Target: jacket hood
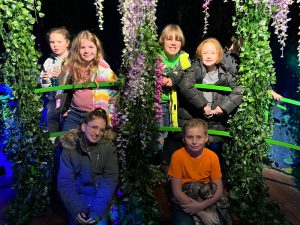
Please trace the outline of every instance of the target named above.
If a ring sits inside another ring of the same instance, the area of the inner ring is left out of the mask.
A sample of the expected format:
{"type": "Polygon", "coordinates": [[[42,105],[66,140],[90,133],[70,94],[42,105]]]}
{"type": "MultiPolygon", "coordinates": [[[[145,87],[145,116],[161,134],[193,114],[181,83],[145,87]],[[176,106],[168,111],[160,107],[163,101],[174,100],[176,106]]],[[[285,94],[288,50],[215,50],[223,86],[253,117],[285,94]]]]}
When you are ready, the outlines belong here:
{"type": "Polygon", "coordinates": [[[68,149],[70,150],[75,149],[76,143],[79,138],[79,133],[78,129],[73,129],[69,131],[60,138],[61,143],[64,149],[68,149]]]}
{"type": "MultiPolygon", "coordinates": [[[[73,129],[69,131],[60,138],[61,143],[63,148],[66,149],[72,150],[75,149],[77,142],[83,135],[78,129],[73,129]]],[[[110,129],[108,129],[102,139],[99,140],[99,142],[103,142],[112,143],[116,140],[117,134],[113,131],[110,129]]]]}

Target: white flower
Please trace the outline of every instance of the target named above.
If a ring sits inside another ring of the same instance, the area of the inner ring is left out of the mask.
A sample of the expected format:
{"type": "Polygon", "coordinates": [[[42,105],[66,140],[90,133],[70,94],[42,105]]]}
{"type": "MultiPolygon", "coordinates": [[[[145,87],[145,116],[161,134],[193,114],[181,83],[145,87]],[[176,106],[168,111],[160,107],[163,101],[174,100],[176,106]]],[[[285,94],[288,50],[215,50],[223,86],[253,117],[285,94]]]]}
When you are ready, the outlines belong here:
{"type": "Polygon", "coordinates": [[[103,6],[102,2],[105,0],[95,0],[94,6],[95,4],[96,8],[96,16],[98,16],[98,21],[99,29],[102,30],[103,30],[103,22],[104,24],[103,15],[103,6]]]}

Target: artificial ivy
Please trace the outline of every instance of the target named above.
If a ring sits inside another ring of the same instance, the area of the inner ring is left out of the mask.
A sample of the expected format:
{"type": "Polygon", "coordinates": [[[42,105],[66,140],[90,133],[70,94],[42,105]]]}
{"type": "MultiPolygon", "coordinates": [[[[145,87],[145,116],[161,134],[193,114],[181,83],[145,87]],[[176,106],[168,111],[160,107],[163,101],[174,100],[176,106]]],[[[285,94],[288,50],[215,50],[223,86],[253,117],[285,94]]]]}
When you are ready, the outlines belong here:
{"type": "Polygon", "coordinates": [[[123,52],[123,63],[121,73],[124,79],[124,83],[120,87],[119,113],[118,144],[119,159],[121,166],[121,185],[118,194],[118,201],[113,208],[117,209],[118,218],[114,218],[114,224],[132,225],[133,224],[157,224],[160,215],[154,194],[154,183],[159,180],[161,175],[158,168],[153,164],[154,158],[157,153],[158,124],[155,119],[156,116],[155,101],[156,64],[159,47],[157,40],[155,21],[156,0],[151,1],[141,0],[138,4],[131,1],[120,1],[120,11],[122,15],[123,32],[125,45],[123,52]]]}
{"type": "Polygon", "coordinates": [[[33,27],[38,17],[43,16],[40,12],[41,6],[41,2],[36,0],[25,0],[21,1],[9,0],[0,0],[0,35],[3,48],[2,61],[0,68],[0,78],[2,83],[11,87],[13,91],[14,99],[14,103],[2,108],[6,117],[4,121],[5,131],[4,151],[8,158],[12,164],[14,183],[15,197],[10,203],[7,209],[7,215],[9,224],[28,224],[35,218],[44,213],[49,201],[49,189],[51,182],[50,168],[52,167],[52,159],[53,147],[47,133],[43,131],[40,121],[42,106],[41,96],[33,92],[36,87],[36,78],[40,72],[38,62],[40,54],[35,48],[35,37],[33,34],[33,27]]]}
{"type": "Polygon", "coordinates": [[[237,34],[243,39],[243,43],[241,47],[240,60],[241,60],[238,77],[238,82],[242,84],[244,88],[243,101],[234,117],[229,121],[232,139],[225,147],[223,155],[226,160],[227,173],[225,179],[228,183],[229,192],[232,203],[232,210],[239,215],[242,224],[252,225],[257,224],[264,225],[289,224],[280,212],[278,206],[269,200],[267,191],[262,174],[262,170],[268,156],[268,151],[270,147],[264,140],[271,137],[273,120],[271,113],[272,99],[268,91],[270,87],[275,81],[275,75],[269,42],[270,36],[268,29],[270,18],[270,11],[265,1],[246,1],[242,2],[235,0],[236,16],[233,20],[237,30],[237,34]]]}

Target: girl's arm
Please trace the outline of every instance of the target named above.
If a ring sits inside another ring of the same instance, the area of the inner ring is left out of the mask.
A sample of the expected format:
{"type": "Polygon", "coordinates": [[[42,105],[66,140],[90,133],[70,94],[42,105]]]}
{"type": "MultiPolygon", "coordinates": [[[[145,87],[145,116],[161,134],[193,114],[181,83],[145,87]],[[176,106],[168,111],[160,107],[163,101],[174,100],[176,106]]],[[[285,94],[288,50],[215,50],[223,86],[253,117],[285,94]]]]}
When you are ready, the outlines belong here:
{"type": "Polygon", "coordinates": [[[77,214],[84,211],[84,203],[82,197],[83,196],[78,194],[76,182],[74,176],[75,174],[72,166],[71,157],[71,151],[75,150],[71,150],[67,149],[69,150],[62,150],[61,156],[60,157],[60,161],[58,173],[57,184],[58,191],[62,200],[68,211],[69,211],[73,218],[76,218],[77,214]]]}
{"type": "Polygon", "coordinates": [[[51,80],[50,82],[51,74],[45,69],[49,67],[50,63],[50,58],[47,58],[42,67],[42,70],[39,77],[38,82],[40,86],[44,88],[47,87],[51,86],[51,80]]]}

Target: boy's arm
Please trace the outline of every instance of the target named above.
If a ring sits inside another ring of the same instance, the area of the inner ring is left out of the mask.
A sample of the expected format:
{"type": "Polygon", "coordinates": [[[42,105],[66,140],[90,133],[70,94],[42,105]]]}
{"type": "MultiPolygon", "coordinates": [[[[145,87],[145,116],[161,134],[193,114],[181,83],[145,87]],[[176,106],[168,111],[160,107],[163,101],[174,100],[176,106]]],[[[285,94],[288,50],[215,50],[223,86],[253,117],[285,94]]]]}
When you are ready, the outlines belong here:
{"type": "Polygon", "coordinates": [[[212,180],[212,182],[216,184],[217,188],[215,193],[212,197],[207,199],[200,202],[197,201],[193,199],[190,199],[190,203],[185,204],[181,205],[182,208],[184,212],[185,212],[192,215],[195,214],[198,216],[201,216],[197,214],[200,213],[201,215],[201,211],[204,210],[214,204],[219,200],[223,193],[223,188],[222,179],[218,179],[220,180],[212,180]]]}
{"type": "Polygon", "coordinates": [[[218,179],[220,180],[212,180],[212,182],[216,184],[216,191],[214,195],[210,198],[204,200],[204,201],[198,203],[201,203],[201,207],[203,208],[199,210],[201,210],[205,209],[209,207],[214,204],[219,200],[223,193],[223,188],[222,179],[218,179]]]}
{"type": "Polygon", "coordinates": [[[180,179],[173,177],[171,177],[171,185],[174,198],[177,200],[178,204],[182,205],[183,204],[187,204],[191,202],[190,198],[183,192],[182,191],[182,184],[180,179]]]}

